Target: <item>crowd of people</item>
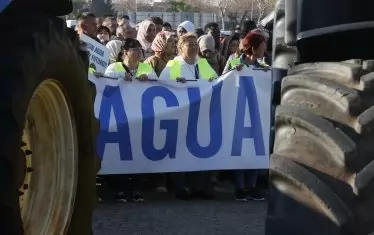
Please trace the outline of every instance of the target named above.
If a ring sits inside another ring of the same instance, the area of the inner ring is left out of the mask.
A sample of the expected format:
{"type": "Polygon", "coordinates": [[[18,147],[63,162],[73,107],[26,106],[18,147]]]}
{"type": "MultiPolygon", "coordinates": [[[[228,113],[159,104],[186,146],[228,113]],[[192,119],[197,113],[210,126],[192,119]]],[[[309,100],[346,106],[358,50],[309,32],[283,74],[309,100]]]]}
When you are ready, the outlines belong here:
{"type": "MultiPolygon", "coordinates": [[[[137,24],[132,23],[127,15],[117,17],[109,16],[104,18],[96,16],[92,13],[83,13],[78,17],[76,29],[79,34],[84,34],[105,45],[108,49],[110,57],[110,64],[106,70],[104,75],[108,77],[119,78],[127,80],[137,79],[145,82],[149,80],[162,79],[175,80],[182,83],[190,80],[203,79],[211,81],[223,74],[235,69],[239,70],[244,66],[253,66],[266,69],[271,65],[271,60],[268,46],[270,32],[256,27],[254,21],[245,21],[242,27],[237,26],[232,31],[231,35],[227,36],[221,34],[218,24],[214,22],[208,23],[203,29],[195,27],[193,23],[189,21],[183,22],[175,29],[168,23],[157,17],[152,17],[137,24]]],[[[118,202],[141,202],[145,199],[139,192],[142,187],[139,179],[149,178],[158,192],[173,192],[177,199],[186,200],[195,198],[207,200],[215,199],[214,186],[216,182],[228,180],[235,186],[235,193],[234,198],[239,201],[264,200],[264,196],[258,182],[259,170],[234,170],[232,171],[215,171],[185,172],[145,175],[116,175],[106,176],[98,179],[99,185],[104,183],[116,191],[116,198],[118,202]]]]}

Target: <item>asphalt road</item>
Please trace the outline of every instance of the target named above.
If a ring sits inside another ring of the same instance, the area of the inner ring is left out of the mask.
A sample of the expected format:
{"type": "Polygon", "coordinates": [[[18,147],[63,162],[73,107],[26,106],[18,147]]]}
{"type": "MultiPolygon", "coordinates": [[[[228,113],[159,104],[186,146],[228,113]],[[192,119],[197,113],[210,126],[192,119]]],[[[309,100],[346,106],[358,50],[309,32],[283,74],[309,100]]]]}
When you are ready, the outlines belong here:
{"type": "Polygon", "coordinates": [[[129,203],[123,204],[111,202],[107,202],[100,204],[95,213],[93,225],[94,235],[264,235],[264,219],[267,203],[265,202],[237,202],[232,199],[232,194],[224,193],[219,194],[217,199],[213,201],[190,201],[186,202],[177,200],[167,194],[156,193],[158,194],[145,195],[146,202],[140,203],[129,203]]]}

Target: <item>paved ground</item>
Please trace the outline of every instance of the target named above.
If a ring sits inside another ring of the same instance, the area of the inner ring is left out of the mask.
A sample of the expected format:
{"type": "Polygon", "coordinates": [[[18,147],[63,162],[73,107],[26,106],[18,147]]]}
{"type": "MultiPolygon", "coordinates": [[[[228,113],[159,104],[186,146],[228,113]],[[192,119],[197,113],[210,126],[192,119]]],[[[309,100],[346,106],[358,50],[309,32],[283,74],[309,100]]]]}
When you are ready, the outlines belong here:
{"type": "Polygon", "coordinates": [[[146,195],[147,202],[139,204],[127,203],[129,204],[120,204],[108,202],[100,205],[96,212],[93,225],[94,231],[94,235],[264,235],[264,217],[267,204],[264,202],[250,202],[246,203],[233,201],[230,194],[221,193],[216,201],[192,201],[188,202],[178,201],[166,194],[162,195],[146,195]]]}

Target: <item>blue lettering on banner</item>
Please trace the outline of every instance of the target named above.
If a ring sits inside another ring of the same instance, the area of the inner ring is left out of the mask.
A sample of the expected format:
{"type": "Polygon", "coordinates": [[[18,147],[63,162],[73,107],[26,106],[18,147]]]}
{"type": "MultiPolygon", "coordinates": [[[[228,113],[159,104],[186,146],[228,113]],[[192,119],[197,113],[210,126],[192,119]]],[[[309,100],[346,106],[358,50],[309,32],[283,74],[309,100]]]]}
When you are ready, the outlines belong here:
{"type": "Polygon", "coordinates": [[[199,158],[209,158],[215,155],[220,149],[222,145],[222,125],[221,102],[221,95],[222,81],[213,87],[213,88],[209,112],[210,134],[210,142],[208,146],[202,147],[198,142],[198,123],[200,108],[201,99],[200,92],[200,88],[188,88],[188,96],[190,104],[189,109],[188,123],[186,139],[186,144],[191,154],[199,158]]]}
{"type": "Polygon", "coordinates": [[[263,137],[262,130],[260,115],[258,104],[257,95],[255,85],[252,76],[244,76],[239,78],[240,87],[239,88],[237,104],[236,115],[233,138],[231,156],[241,156],[243,140],[245,138],[253,138],[254,142],[255,151],[256,155],[265,155],[265,149],[263,137]],[[251,127],[245,127],[244,125],[245,109],[248,102],[250,119],[251,121],[251,127]]]}
{"type": "Polygon", "coordinates": [[[97,143],[98,153],[101,158],[103,157],[104,153],[105,145],[108,143],[118,143],[120,156],[121,161],[131,160],[133,159],[131,147],[129,127],[128,124],[123,101],[120,89],[120,87],[106,86],[104,90],[100,108],[99,118],[100,122],[100,130],[97,143]],[[115,119],[115,124],[117,128],[117,132],[109,132],[111,110],[113,107],[113,111],[115,119]]]}
{"type": "Polygon", "coordinates": [[[164,87],[158,86],[153,86],[148,89],[143,93],[141,105],[142,115],[143,118],[142,123],[142,149],[145,156],[149,159],[153,161],[158,161],[164,159],[168,154],[170,158],[175,158],[176,152],[177,141],[178,133],[178,120],[160,120],[160,130],[166,130],[166,137],[164,147],[160,149],[156,149],[154,145],[154,130],[155,120],[154,101],[156,97],[162,97],[165,101],[167,107],[171,107],[180,106],[177,98],[171,91],[164,87]]]}

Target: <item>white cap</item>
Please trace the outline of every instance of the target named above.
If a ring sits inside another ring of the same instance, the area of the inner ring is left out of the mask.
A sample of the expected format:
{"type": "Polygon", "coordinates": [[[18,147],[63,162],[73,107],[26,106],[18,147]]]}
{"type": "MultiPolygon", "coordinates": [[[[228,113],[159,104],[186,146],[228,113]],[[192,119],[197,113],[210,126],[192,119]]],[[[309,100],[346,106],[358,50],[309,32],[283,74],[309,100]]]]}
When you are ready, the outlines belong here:
{"type": "Polygon", "coordinates": [[[191,33],[195,31],[195,28],[193,23],[189,21],[185,21],[181,23],[181,25],[180,23],[178,27],[182,27],[183,28],[189,33],[191,33]]]}

